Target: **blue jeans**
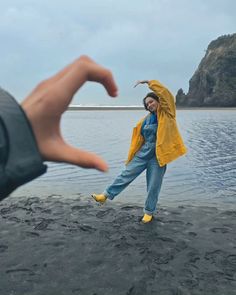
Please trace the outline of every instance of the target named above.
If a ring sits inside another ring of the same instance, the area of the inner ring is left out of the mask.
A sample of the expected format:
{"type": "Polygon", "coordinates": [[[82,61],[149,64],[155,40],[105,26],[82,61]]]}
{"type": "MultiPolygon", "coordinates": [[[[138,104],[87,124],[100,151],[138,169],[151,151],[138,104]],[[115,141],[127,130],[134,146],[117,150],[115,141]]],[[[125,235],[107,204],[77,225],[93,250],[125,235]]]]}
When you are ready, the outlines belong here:
{"type": "Polygon", "coordinates": [[[166,166],[160,167],[155,155],[155,153],[151,158],[143,157],[139,157],[139,152],[117,177],[111,185],[106,188],[104,194],[107,198],[111,200],[122,191],[138,176],[146,169],[147,194],[147,197],[145,202],[144,213],[151,215],[155,212],[163,178],[166,170],[166,166]]]}

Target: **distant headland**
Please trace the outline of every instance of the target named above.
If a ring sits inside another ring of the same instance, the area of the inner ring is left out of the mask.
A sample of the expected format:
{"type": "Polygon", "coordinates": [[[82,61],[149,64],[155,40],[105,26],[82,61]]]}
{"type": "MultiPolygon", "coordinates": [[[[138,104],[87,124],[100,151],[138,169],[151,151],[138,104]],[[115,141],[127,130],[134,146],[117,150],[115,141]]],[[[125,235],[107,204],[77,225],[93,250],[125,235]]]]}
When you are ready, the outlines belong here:
{"type": "Polygon", "coordinates": [[[236,107],[236,34],[222,36],[211,42],[208,47],[205,54],[193,76],[189,82],[189,90],[187,94],[184,93],[183,89],[179,89],[176,96],[176,103],[177,107],[236,107]]]}

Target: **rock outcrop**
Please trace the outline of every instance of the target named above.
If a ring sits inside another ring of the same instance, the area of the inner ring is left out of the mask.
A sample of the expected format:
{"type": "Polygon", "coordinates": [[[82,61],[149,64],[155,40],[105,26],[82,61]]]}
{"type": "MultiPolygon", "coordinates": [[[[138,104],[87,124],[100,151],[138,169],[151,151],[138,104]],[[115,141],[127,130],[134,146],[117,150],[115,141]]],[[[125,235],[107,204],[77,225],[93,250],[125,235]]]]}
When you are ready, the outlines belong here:
{"type": "Polygon", "coordinates": [[[186,95],[180,88],[176,96],[176,106],[193,107],[236,107],[236,34],[231,35],[224,35],[213,41],[209,44],[204,57],[200,63],[198,68],[189,82],[189,90],[186,95]]]}

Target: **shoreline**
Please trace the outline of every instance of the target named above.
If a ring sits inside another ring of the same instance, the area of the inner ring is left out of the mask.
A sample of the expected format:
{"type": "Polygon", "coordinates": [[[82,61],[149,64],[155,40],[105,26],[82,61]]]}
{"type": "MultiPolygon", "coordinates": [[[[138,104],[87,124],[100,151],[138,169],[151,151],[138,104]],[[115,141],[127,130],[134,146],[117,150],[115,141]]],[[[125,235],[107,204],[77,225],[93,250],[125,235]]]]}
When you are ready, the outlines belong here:
{"type": "MultiPolygon", "coordinates": [[[[142,106],[90,106],[74,105],[70,105],[67,110],[70,111],[74,111],[78,110],[82,111],[95,110],[99,111],[100,110],[140,110],[144,110],[144,107],[142,106]]],[[[180,110],[230,110],[235,111],[236,109],[236,107],[178,107],[175,109],[180,110]]]]}
{"type": "MultiPolygon", "coordinates": [[[[19,189],[12,193],[12,195],[5,199],[13,203],[17,202],[23,198],[24,199],[30,198],[34,195],[38,196],[42,201],[48,198],[56,198],[64,200],[68,200],[68,202],[72,202],[78,198],[81,198],[81,201],[89,201],[91,197],[91,193],[78,193],[77,189],[72,192],[72,189],[63,190],[60,186],[59,189],[55,188],[52,190],[51,186],[50,186],[38,187],[30,186],[29,183],[25,189],[19,189]]],[[[209,197],[204,199],[202,198],[194,199],[192,195],[187,199],[185,198],[181,199],[177,198],[173,199],[164,197],[166,196],[161,195],[158,203],[158,207],[171,208],[176,208],[180,206],[197,207],[212,207],[216,208],[220,210],[236,210],[236,201],[229,201],[222,199],[213,199],[209,197]]],[[[138,201],[134,199],[131,193],[127,192],[128,193],[124,193],[113,201],[107,199],[107,203],[111,206],[124,206],[124,205],[140,207],[143,208],[144,203],[145,199],[143,198],[138,201]]]]}
{"type": "Polygon", "coordinates": [[[142,215],[142,207],[134,205],[117,204],[109,202],[101,207],[91,199],[85,199],[81,196],[71,199],[64,199],[58,196],[52,196],[42,199],[36,196],[28,198],[9,198],[0,203],[1,228],[0,247],[1,268],[0,289],[0,294],[22,294],[26,295],[57,294],[64,295],[85,294],[158,294],[162,295],[177,294],[200,294],[231,295],[236,294],[236,210],[227,210],[204,206],[185,206],[171,207],[161,206],[152,223],[144,225],[138,221],[142,215]]]}

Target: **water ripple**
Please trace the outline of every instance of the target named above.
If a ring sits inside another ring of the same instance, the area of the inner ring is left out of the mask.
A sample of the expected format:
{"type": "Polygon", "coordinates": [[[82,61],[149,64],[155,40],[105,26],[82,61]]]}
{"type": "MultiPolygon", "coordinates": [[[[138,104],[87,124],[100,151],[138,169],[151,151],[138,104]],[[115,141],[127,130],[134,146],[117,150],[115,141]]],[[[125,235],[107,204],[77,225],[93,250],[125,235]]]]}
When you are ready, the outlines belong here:
{"type": "MultiPolygon", "coordinates": [[[[204,201],[229,202],[236,202],[236,187],[235,183],[236,175],[236,131],[235,110],[213,111],[177,111],[178,117],[178,124],[185,142],[188,148],[188,154],[167,166],[168,167],[161,194],[161,200],[192,201],[198,200],[198,202],[204,201]]],[[[88,111],[78,112],[67,112],[62,123],[62,132],[68,142],[80,148],[94,152],[101,156],[109,163],[110,169],[108,173],[101,173],[91,169],[87,170],[67,164],[55,164],[49,163],[48,173],[33,182],[24,192],[39,188],[50,187],[52,191],[57,187],[62,191],[73,192],[80,192],[86,195],[93,191],[102,191],[116,176],[123,168],[130,142],[132,129],[138,120],[146,114],[142,111],[88,111]]],[[[122,196],[129,195],[129,201],[143,202],[146,192],[145,173],[134,181],[122,196]]],[[[22,194],[24,188],[18,191],[22,194]]]]}

